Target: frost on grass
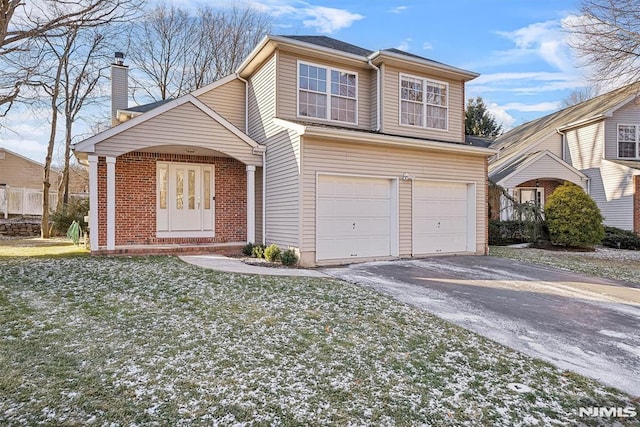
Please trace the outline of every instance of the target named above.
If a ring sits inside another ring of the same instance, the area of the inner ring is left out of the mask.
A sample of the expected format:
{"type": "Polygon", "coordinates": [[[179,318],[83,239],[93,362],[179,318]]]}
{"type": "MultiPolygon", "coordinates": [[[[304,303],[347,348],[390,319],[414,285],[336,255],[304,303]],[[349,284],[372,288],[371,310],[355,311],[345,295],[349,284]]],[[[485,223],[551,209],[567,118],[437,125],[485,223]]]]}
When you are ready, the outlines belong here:
{"type": "Polygon", "coordinates": [[[604,247],[598,247],[592,252],[579,252],[547,250],[531,248],[520,248],[493,246],[490,249],[490,255],[519,261],[536,263],[566,270],[605,278],[621,280],[633,283],[640,284],[640,251],[624,250],[613,249],[604,247]]]}
{"type": "Polygon", "coordinates": [[[0,359],[3,369],[0,375],[0,424],[187,425],[316,424],[359,425],[543,425],[604,424],[608,420],[577,419],[579,406],[630,406],[629,397],[577,375],[562,372],[367,289],[326,279],[261,277],[222,274],[187,265],[171,257],[123,258],[12,259],[4,263],[0,283],[0,359]],[[513,383],[523,385],[514,392],[513,383]]]}

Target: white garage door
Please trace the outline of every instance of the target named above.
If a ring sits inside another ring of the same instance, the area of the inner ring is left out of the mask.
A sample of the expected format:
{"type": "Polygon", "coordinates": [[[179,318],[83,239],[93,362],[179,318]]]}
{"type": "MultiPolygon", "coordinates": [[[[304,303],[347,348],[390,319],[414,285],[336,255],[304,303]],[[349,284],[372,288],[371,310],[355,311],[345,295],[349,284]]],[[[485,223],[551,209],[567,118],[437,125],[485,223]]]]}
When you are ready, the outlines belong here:
{"type": "Polygon", "coordinates": [[[463,183],[455,183],[415,180],[413,206],[414,210],[413,223],[413,251],[414,255],[425,254],[460,252],[467,251],[467,242],[469,230],[468,223],[468,198],[467,185],[463,183]]]}
{"type": "Polygon", "coordinates": [[[387,256],[391,254],[391,219],[392,181],[388,179],[367,178],[344,176],[320,175],[318,180],[317,201],[317,225],[316,256],[317,260],[336,259],[344,259],[364,257],[387,256]]]}

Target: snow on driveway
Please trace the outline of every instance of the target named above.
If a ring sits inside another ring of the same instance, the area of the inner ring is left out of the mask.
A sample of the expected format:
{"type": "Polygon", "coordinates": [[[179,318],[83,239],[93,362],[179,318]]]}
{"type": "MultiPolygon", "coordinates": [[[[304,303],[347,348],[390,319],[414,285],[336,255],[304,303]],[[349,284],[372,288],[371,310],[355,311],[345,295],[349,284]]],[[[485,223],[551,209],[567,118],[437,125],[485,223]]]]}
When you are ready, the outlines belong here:
{"type": "Polygon", "coordinates": [[[438,257],[419,260],[365,263],[339,268],[323,269],[325,273],[346,281],[367,286],[388,294],[400,301],[423,309],[438,316],[531,356],[545,360],[562,369],[570,370],[592,378],[636,396],[640,394],[640,287],[517,262],[493,257],[438,257]]]}

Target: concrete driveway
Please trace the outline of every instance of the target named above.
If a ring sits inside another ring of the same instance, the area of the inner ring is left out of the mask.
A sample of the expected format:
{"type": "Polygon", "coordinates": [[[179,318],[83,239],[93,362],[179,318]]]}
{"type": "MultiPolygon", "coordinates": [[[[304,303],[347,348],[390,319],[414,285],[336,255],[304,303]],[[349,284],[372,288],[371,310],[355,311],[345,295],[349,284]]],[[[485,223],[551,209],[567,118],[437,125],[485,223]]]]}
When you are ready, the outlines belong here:
{"type": "Polygon", "coordinates": [[[345,267],[323,269],[325,273],[350,282],[368,286],[517,350],[552,363],[559,368],[573,371],[595,379],[636,396],[640,396],[640,285],[601,279],[499,258],[467,256],[448,256],[423,259],[357,264],[345,267]]]}

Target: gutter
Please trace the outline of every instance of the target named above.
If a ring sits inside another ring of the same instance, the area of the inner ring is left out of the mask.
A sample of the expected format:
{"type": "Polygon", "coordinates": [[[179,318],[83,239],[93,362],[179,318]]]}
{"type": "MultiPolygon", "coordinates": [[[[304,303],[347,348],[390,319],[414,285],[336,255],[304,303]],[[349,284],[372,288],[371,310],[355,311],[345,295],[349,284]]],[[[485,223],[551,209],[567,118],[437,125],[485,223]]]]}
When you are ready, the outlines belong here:
{"type": "Polygon", "coordinates": [[[397,146],[413,148],[429,149],[438,151],[487,157],[496,154],[498,150],[487,148],[470,146],[458,143],[433,141],[401,136],[391,135],[376,133],[352,131],[344,129],[337,129],[304,125],[277,118],[273,119],[274,124],[294,131],[301,135],[312,137],[328,137],[333,139],[358,143],[372,144],[381,144],[389,146],[397,146]]]}

